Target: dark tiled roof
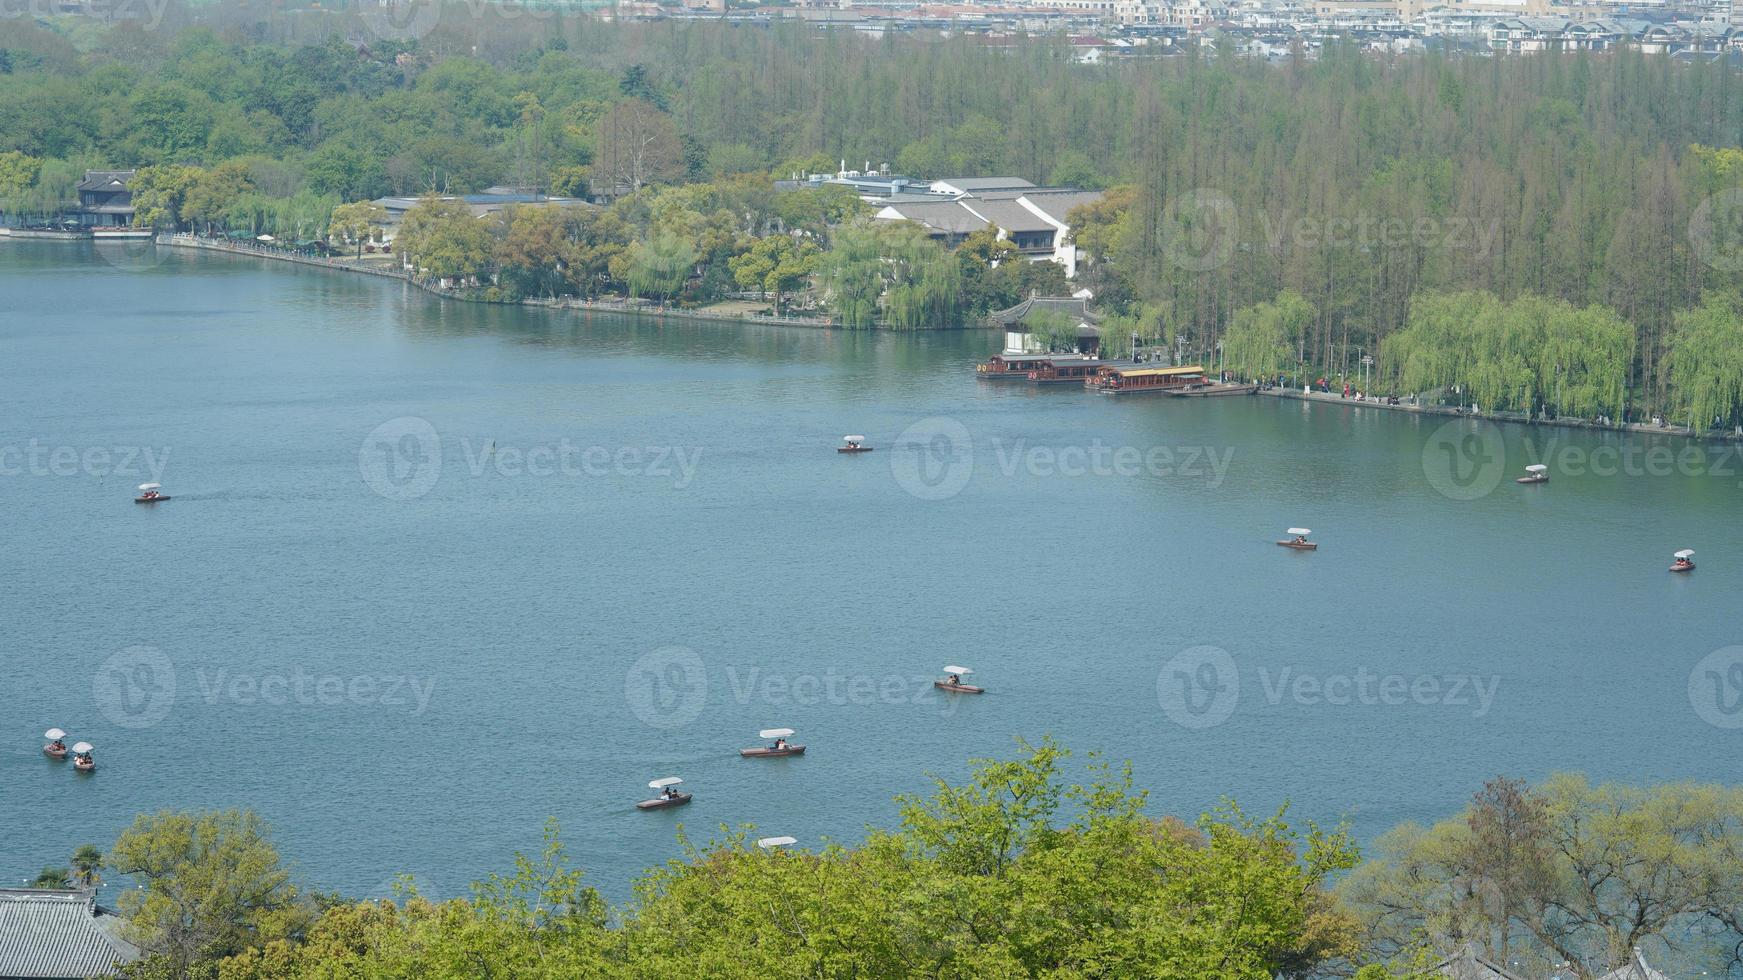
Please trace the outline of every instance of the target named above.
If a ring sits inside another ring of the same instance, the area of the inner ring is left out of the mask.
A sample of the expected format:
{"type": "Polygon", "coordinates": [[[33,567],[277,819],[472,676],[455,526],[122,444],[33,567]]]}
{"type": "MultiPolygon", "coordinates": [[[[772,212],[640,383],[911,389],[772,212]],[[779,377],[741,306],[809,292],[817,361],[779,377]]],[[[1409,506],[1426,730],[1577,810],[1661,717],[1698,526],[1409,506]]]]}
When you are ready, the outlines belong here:
{"type": "Polygon", "coordinates": [[[139,957],[138,949],[119,937],[120,917],[98,906],[87,892],[43,889],[0,889],[0,976],[30,978],[70,978],[115,976],[117,962],[131,962],[139,957]]]}
{"type": "Polygon", "coordinates": [[[908,203],[889,205],[903,219],[917,222],[933,230],[950,234],[969,234],[986,226],[986,220],[966,207],[959,201],[948,200],[922,203],[908,203]]]}
{"type": "Polygon", "coordinates": [[[1023,195],[1023,199],[1061,224],[1068,224],[1067,218],[1071,210],[1082,205],[1094,203],[1105,195],[1099,191],[1085,191],[1066,189],[1046,189],[1029,192],[1023,195]]]}
{"type": "Polygon", "coordinates": [[[84,178],[77,187],[77,191],[117,191],[126,189],[126,185],[135,176],[136,170],[124,170],[122,171],[87,171],[84,178]]]}
{"type": "Polygon", "coordinates": [[[1053,232],[1056,227],[1015,201],[991,201],[970,199],[962,202],[963,206],[1009,233],[1028,232],[1053,232]]]}
{"type": "Polygon", "coordinates": [[[1075,297],[1031,297],[1013,307],[988,314],[994,321],[1006,325],[1022,322],[1034,312],[1052,310],[1093,324],[1101,321],[1101,315],[1088,311],[1089,300],[1075,297]]]}

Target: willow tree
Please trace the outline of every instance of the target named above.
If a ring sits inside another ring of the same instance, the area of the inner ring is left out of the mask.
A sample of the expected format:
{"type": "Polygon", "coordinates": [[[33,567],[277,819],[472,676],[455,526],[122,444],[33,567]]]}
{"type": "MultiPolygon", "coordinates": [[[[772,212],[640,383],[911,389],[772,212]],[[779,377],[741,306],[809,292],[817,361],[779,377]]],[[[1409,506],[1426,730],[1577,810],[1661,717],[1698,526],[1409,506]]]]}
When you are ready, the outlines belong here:
{"type": "Polygon", "coordinates": [[[1506,303],[1486,292],[1417,295],[1404,328],[1386,339],[1382,347],[1383,370],[1408,391],[1459,386],[1464,401],[1498,410],[1534,412],[1551,404],[1564,414],[1590,415],[1621,410],[1634,349],[1634,329],[1614,311],[1602,306],[1576,307],[1565,301],[1526,295],[1506,303]]]}
{"type": "Polygon", "coordinates": [[[830,249],[820,257],[818,275],[819,283],[828,302],[834,307],[844,326],[857,329],[873,327],[876,323],[883,289],[883,273],[879,239],[875,229],[868,224],[857,223],[839,229],[833,236],[830,249]]]}
{"type": "Polygon", "coordinates": [[[698,256],[697,249],[688,241],[673,234],[662,232],[647,240],[635,242],[627,253],[627,271],[626,280],[633,296],[655,296],[666,302],[680,290],[693,272],[698,256]]]}
{"type": "Polygon", "coordinates": [[[1539,402],[1553,404],[1558,414],[1586,417],[1619,412],[1625,404],[1627,375],[1634,357],[1636,335],[1634,327],[1609,308],[1595,305],[1578,309],[1566,303],[1556,303],[1538,355],[1537,383],[1540,394],[1539,402]]]}
{"type": "Polygon", "coordinates": [[[1270,377],[1293,368],[1299,339],[1312,322],[1316,314],[1312,305],[1298,293],[1286,289],[1274,301],[1256,304],[1236,312],[1222,340],[1225,363],[1243,376],[1259,378],[1270,377]]]}
{"type": "Polygon", "coordinates": [[[1743,306],[1734,295],[1709,294],[1701,306],[1676,314],[1668,361],[1673,395],[1688,413],[1688,417],[1697,428],[1705,428],[1709,424],[1736,423],[1743,414],[1743,306]]]}
{"type": "Polygon", "coordinates": [[[1468,384],[1475,369],[1476,352],[1474,344],[1478,336],[1492,328],[1486,325],[1500,316],[1500,301],[1488,292],[1421,293],[1412,300],[1404,328],[1386,338],[1381,347],[1382,370],[1404,390],[1422,391],[1468,384]]]}

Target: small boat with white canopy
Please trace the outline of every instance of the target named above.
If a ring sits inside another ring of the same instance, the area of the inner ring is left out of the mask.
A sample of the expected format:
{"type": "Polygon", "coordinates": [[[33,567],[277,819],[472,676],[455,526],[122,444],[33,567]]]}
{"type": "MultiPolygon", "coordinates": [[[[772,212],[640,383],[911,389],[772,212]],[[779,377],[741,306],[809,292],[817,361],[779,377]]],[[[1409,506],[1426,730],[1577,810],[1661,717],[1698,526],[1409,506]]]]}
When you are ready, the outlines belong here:
{"type": "Polygon", "coordinates": [[[93,772],[96,768],[93,755],[94,748],[90,743],[81,741],[72,746],[74,768],[82,772],[93,772]]]}
{"type": "Polygon", "coordinates": [[[943,669],[946,675],[945,679],[933,681],[935,688],[955,693],[972,694],[984,694],[984,688],[963,683],[962,678],[972,672],[969,668],[951,665],[947,665],[943,669]]]}
{"type": "Polygon", "coordinates": [[[758,736],[765,739],[773,739],[773,745],[741,749],[740,754],[744,757],[777,757],[804,754],[806,746],[792,744],[787,741],[795,732],[789,728],[773,728],[760,731],[758,736]]]}
{"type": "Polygon", "coordinates": [[[50,728],[44,733],[44,737],[49,740],[43,747],[44,754],[53,759],[65,759],[68,753],[68,748],[65,742],[66,733],[58,728],[50,728]]]}
{"type": "Polygon", "coordinates": [[[1694,551],[1689,549],[1683,549],[1674,553],[1674,562],[1668,569],[1674,572],[1682,572],[1691,571],[1696,567],[1693,561],[1694,551]]]}
{"type": "Polygon", "coordinates": [[[789,836],[773,836],[759,839],[756,843],[758,847],[766,851],[772,851],[779,848],[793,845],[797,842],[796,838],[789,836]]]}
{"type": "Polygon", "coordinates": [[[659,795],[655,798],[641,801],[636,804],[638,809],[648,810],[685,805],[691,801],[692,793],[679,791],[676,787],[682,783],[682,779],[678,777],[666,777],[650,781],[647,787],[658,791],[659,795]]]}
{"type": "Polygon", "coordinates": [[[1547,483],[1549,479],[1547,474],[1548,468],[1546,464],[1530,464],[1526,467],[1527,475],[1516,479],[1515,483],[1524,484],[1530,484],[1547,483]]]}
{"type": "Polygon", "coordinates": [[[847,435],[842,438],[845,444],[837,449],[838,453],[861,453],[873,451],[872,447],[865,446],[866,437],[862,435],[847,435]]]}
{"type": "Polygon", "coordinates": [[[1307,535],[1313,533],[1307,528],[1291,527],[1285,532],[1293,537],[1286,540],[1280,540],[1275,543],[1281,546],[1298,550],[1309,551],[1317,550],[1317,544],[1307,540],[1307,535]]]}
{"type": "Polygon", "coordinates": [[[138,486],[140,496],[135,498],[135,503],[153,503],[165,501],[172,499],[167,495],[161,493],[161,485],[157,483],[146,483],[138,486]]]}

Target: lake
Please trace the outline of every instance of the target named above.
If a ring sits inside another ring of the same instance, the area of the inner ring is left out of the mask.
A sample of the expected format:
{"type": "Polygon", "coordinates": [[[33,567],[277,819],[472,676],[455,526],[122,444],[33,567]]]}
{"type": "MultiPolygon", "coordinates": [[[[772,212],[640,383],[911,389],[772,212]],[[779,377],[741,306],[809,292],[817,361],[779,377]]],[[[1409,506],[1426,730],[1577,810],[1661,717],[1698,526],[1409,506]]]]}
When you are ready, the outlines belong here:
{"type": "Polygon", "coordinates": [[[1743,650],[1734,603],[1743,582],[1742,464],[1726,450],[1671,439],[1507,426],[1271,398],[1171,399],[977,381],[972,368],[999,344],[995,333],[866,334],[447,304],[402,284],[225,256],[0,240],[0,486],[6,487],[0,798],[0,871],[24,879],[88,841],[106,847],[140,811],[243,806],[260,812],[306,885],[377,896],[402,872],[439,898],[535,849],[551,815],[592,884],[622,901],[636,872],[678,855],[677,824],[699,839],[745,823],[814,846],[896,823],[893,799],[1051,733],[1075,751],[1131,760],[1154,812],[1193,816],[1231,795],[1248,810],[1350,825],[1365,843],[1398,822],[1449,816],[1490,776],[1582,771],[1602,780],[1732,779],[1743,734],[1743,650]],[[86,778],[40,755],[40,732],[53,725],[96,744],[101,771],[86,778]],[[677,812],[636,812],[650,778],[681,775],[696,801],[677,812]],[[741,760],[736,752],[781,725],[810,748],[801,759],[741,760]],[[971,666],[986,696],[937,697],[931,685],[945,664],[971,666]],[[1315,554],[1275,546],[1289,525],[1313,528],[1315,554]],[[161,481],[172,501],[134,505],[134,485],[161,481]],[[1510,479],[1545,457],[1552,482],[1518,487],[1510,479]],[[1697,549],[1695,573],[1669,574],[1671,551],[1697,549]],[[866,435],[872,454],[834,453],[847,433],[866,435]]]}

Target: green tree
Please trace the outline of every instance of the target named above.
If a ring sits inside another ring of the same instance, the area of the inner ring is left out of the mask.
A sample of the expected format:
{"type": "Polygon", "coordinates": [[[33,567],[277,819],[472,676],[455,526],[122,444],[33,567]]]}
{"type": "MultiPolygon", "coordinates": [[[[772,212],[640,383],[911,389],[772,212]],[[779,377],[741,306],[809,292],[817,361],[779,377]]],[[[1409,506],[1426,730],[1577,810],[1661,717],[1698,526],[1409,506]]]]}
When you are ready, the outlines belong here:
{"type": "Polygon", "coordinates": [[[474,280],[488,273],[496,243],[485,223],[473,215],[464,201],[430,195],[423,198],[403,215],[395,246],[416,269],[431,277],[463,281],[474,280]]]}
{"type": "Polygon", "coordinates": [[[65,867],[46,867],[32,880],[31,887],[35,888],[56,889],[65,889],[71,887],[72,879],[69,869],[65,867]]]}
{"type": "Polygon", "coordinates": [[[184,220],[183,211],[187,195],[201,179],[203,172],[197,167],[177,165],[160,165],[140,169],[129,183],[135,209],[134,224],[141,227],[156,228],[180,228],[184,220]]]}
{"type": "Polygon", "coordinates": [[[42,167],[42,160],[14,150],[0,152],[0,210],[12,210],[17,199],[36,182],[42,167]]]}
{"type": "Polygon", "coordinates": [[[364,246],[378,229],[385,225],[389,216],[385,208],[371,201],[359,201],[338,206],[332,210],[327,232],[330,238],[352,241],[356,244],[356,256],[361,259],[364,246]]]}
{"type": "Polygon", "coordinates": [[[630,288],[632,296],[654,296],[667,303],[676,295],[693,273],[699,252],[690,242],[673,233],[661,233],[649,240],[633,242],[626,254],[627,271],[624,277],[630,288]]]}
{"type": "Polygon", "coordinates": [[[731,259],[730,266],[736,281],[741,287],[773,295],[777,312],[783,311],[786,294],[803,286],[815,269],[818,249],[809,242],[797,241],[788,235],[770,235],[757,240],[749,250],[731,259]]]}
{"type": "Polygon", "coordinates": [[[302,906],[262,822],[253,813],[233,810],[202,813],[163,812],[140,816],[111,848],[104,865],[139,882],[141,889],[122,892],[119,904],[128,918],[127,932],[154,965],[173,976],[187,976],[196,963],[218,960],[270,940],[295,934],[307,920],[307,910],[302,906]]]}
{"type": "Polygon", "coordinates": [[[73,880],[81,886],[92,887],[101,883],[100,870],[103,864],[104,856],[100,848],[95,845],[85,844],[76,849],[70,861],[73,880]]]}
{"type": "Polygon", "coordinates": [[[1590,785],[1583,777],[1561,775],[1532,790],[1508,781],[1491,782],[1463,814],[1426,828],[1407,823],[1381,838],[1377,854],[1339,888],[1364,925],[1367,946],[1382,955],[1423,945],[1447,951],[1472,940],[1526,964],[1525,976],[1571,962],[1580,976],[1596,976],[1623,964],[1642,945],[1684,958],[1691,968],[1723,969],[1727,957],[1715,949],[1732,949],[1739,940],[1737,857],[1743,854],[1743,789],[1689,784],[1651,786],[1590,785]]]}
{"type": "Polygon", "coordinates": [[[1248,378],[1270,378],[1280,373],[1293,371],[1298,363],[1299,351],[1316,312],[1305,298],[1292,291],[1284,291],[1272,302],[1259,304],[1237,312],[1222,339],[1223,355],[1228,366],[1248,378]]]}
{"type": "Polygon", "coordinates": [[[1699,432],[1715,424],[1735,424],[1743,420],[1743,302],[1736,295],[1710,293],[1699,308],[1678,312],[1668,358],[1670,381],[1691,425],[1699,432]]]}
{"type": "Polygon", "coordinates": [[[227,223],[233,209],[242,198],[253,190],[246,164],[239,161],[229,161],[208,170],[199,171],[183,195],[181,218],[190,222],[204,224],[209,231],[215,226],[227,223]]]}

